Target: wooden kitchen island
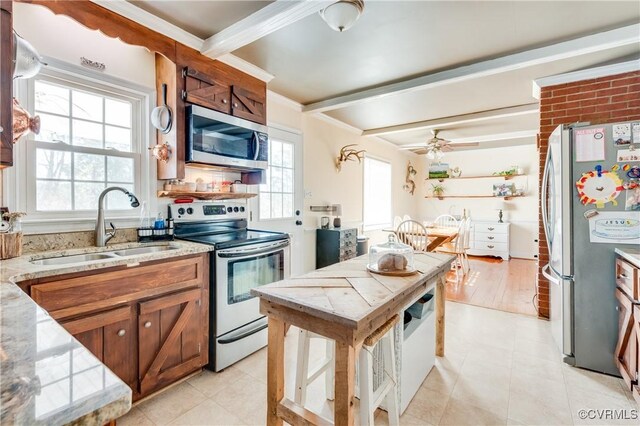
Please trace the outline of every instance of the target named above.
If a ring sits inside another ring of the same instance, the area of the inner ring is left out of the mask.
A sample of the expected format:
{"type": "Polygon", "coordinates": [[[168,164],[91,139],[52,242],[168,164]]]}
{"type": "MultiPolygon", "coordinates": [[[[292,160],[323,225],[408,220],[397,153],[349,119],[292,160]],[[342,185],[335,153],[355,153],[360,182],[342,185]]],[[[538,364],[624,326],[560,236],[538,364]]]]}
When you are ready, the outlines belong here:
{"type": "Polygon", "coordinates": [[[332,424],[332,422],[299,406],[284,396],[284,341],[287,328],[292,325],[335,340],[335,378],[334,425],[354,425],[354,391],[356,351],[361,347],[364,339],[390,319],[435,286],[436,332],[436,356],[444,356],[445,310],[445,277],[454,257],[436,253],[415,253],[415,267],[420,272],[406,277],[393,277],[371,274],[366,268],[369,256],[362,256],[296,277],[253,289],[251,294],[260,297],[260,312],[268,317],[267,412],[267,425],[283,425],[283,420],[292,425],[305,424],[332,424]]]}

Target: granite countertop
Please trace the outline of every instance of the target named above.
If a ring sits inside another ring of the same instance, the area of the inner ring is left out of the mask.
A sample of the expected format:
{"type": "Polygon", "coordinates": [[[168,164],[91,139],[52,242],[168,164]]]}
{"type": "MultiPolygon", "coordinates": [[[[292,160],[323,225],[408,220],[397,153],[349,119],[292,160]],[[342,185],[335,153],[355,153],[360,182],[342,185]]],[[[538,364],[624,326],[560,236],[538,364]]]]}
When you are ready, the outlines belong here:
{"type": "Polygon", "coordinates": [[[19,281],[124,265],[132,266],[142,262],[211,251],[211,246],[181,241],[169,243],[157,244],[125,243],[101,248],[94,247],[37,253],[0,261],[0,424],[77,424],[102,425],[121,416],[130,410],[132,394],[131,389],[114,374],[14,283],[19,281]],[[63,265],[36,265],[30,261],[55,257],[112,251],[154,245],[171,245],[175,249],[146,254],[63,265]]]}
{"type": "Polygon", "coordinates": [[[635,267],[640,268],[640,249],[634,248],[631,246],[629,247],[619,247],[615,248],[615,253],[619,255],[626,260],[634,265],[635,267]]]}

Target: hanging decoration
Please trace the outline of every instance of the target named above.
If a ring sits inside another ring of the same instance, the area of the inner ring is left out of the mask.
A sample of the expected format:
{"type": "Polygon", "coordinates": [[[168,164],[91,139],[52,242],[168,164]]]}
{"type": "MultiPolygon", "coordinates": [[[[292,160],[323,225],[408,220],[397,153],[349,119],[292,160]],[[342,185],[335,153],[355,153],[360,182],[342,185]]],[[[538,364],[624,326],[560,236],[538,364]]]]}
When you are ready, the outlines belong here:
{"type": "Polygon", "coordinates": [[[36,115],[32,117],[18,102],[17,99],[13,98],[13,142],[14,144],[23,136],[31,132],[38,135],[40,131],[40,117],[36,115]]]}
{"type": "Polygon", "coordinates": [[[339,155],[336,157],[335,161],[336,171],[341,172],[342,164],[349,160],[354,161],[357,159],[358,163],[360,163],[366,150],[357,150],[349,147],[357,146],[357,144],[351,144],[343,146],[340,150],[339,155]]]}
{"type": "Polygon", "coordinates": [[[408,163],[405,180],[405,184],[403,185],[403,189],[407,191],[412,195],[414,195],[414,193],[416,186],[415,182],[412,178],[417,174],[417,172],[413,166],[412,167],[410,160],[408,163]]]}
{"type": "Polygon", "coordinates": [[[158,144],[153,147],[149,149],[154,157],[159,161],[166,163],[169,159],[171,155],[171,148],[169,143],[165,142],[164,144],[158,144]]]}
{"type": "Polygon", "coordinates": [[[591,204],[595,204],[597,208],[603,208],[605,204],[611,202],[615,207],[618,204],[616,199],[624,188],[622,181],[616,173],[611,171],[603,171],[602,166],[598,165],[594,170],[583,174],[581,178],[576,182],[576,186],[579,198],[583,205],[591,204]]]}

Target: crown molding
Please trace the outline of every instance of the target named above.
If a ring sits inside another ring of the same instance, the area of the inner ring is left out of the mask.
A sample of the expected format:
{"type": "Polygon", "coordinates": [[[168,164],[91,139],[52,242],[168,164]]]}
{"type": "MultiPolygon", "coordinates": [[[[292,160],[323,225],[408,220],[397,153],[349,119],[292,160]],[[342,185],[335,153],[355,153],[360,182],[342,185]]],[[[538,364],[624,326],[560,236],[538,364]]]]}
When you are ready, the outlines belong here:
{"type": "Polygon", "coordinates": [[[532,94],[535,99],[540,99],[541,88],[551,86],[604,77],[636,71],[640,71],[640,59],[624,62],[586,69],[542,78],[534,80],[532,84],[532,94]]]}
{"type": "Polygon", "coordinates": [[[302,112],[302,104],[287,97],[278,93],[274,92],[270,90],[267,90],[267,99],[268,103],[271,102],[280,103],[278,104],[284,105],[298,112],[302,112]]]}
{"type": "MultiPolygon", "coordinates": [[[[204,40],[157,16],[140,8],[129,2],[124,0],[90,0],[94,3],[111,11],[140,24],[148,28],[196,50],[200,51],[204,43],[204,40]]],[[[212,58],[218,60],[258,79],[267,83],[275,77],[266,71],[232,54],[227,54],[219,58],[212,58]]]]}

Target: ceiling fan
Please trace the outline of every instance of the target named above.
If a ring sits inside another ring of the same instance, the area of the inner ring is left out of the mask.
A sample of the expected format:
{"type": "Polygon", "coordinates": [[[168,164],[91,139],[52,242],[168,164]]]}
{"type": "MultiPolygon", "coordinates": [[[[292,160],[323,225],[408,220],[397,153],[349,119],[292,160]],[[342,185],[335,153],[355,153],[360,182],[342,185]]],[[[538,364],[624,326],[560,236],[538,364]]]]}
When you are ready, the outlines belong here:
{"type": "Polygon", "coordinates": [[[443,157],[445,152],[449,152],[453,151],[458,147],[478,146],[479,142],[458,143],[447,140],[438,136],[440,130],[436,129],[431,130],[433,137],[422,144],[410,145],[405,145],[400,148],[403,149],[410,150],[418,154],[426,154],[427,158],[439,160],[443,157]]]}

